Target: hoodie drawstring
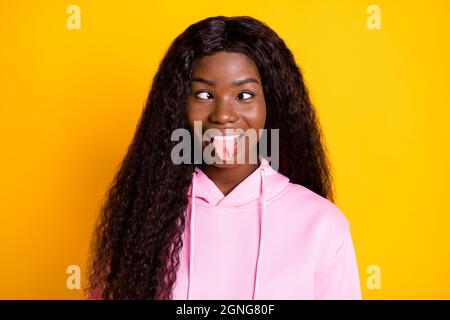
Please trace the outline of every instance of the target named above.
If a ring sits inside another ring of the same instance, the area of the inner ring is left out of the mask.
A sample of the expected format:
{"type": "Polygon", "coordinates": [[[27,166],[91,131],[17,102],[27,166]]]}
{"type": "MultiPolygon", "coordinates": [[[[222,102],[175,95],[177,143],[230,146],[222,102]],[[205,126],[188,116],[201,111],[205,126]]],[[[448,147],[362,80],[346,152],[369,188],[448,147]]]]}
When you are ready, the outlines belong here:
{"type": "MultiPolygon", "coordinates": [[[[264,232],[265,212],[265,191],[264,176],[265,172],[263,168],[260,169],[261,183],[261,203],[259,237],[257,260],[253,289],[252,299],[255,300],[259,287],[260,274],[259,272],[261,268],[261,257],[263,252],[264,246],[264,237],[263,230],[264,232]]],[[[193,277],[193,271],[194,247],[195,223],[194,223],[196,204],[195,206],[196,198],[196,177],[198,173],[194,170],[192,182],[191,203],[190,228],[190,234],[189,239],[190,243],[189,262],[188,291],[187,296],[187,300],[191,300],[191,294],[192,290],[191,286],[193,277]]]]}
{"type": "Polygon", "coordinates": [[[261,259],[262,254],[264,246],[264,238],[263,234],[265,217],[265,199],[264,188],[265,190],[264,181],[264,173],[265,173],[264,169],[260,169],[261,183],[261,191],[262,195],[261,196],[262,203],[261,207],[260,226],[260,231],[258,249],[257,260],[257,264],[255,274],[253,293],[252,299],[255,300],[259,287],[260,279],[261,259]]]}
{"type": "Polygon", "coordinates": [[[189,258],[189,266],[188,287],[188,291],[187,300],[190,300],[191,294],[191,287],[193,272],[193,268],[194,246],[194,238],[195,232],[194,228],[195,224],[194,224],[196,196],[196,192],[195,187],[196,177],[198,173],[195,170],[193,173],[192,183],[191,202],[190,230],[190,235],[189,239],[190,243],[189,249],[190,247],[189,258]]]}

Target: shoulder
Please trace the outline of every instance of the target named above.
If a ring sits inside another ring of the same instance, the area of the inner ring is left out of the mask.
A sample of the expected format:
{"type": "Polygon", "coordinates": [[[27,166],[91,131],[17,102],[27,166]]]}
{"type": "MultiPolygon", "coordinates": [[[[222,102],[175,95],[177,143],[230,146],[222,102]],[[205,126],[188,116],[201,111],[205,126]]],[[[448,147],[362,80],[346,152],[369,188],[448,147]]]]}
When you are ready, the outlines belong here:
{"type": "Polygon", "coordinates": [[[349,228],[350,223],[339,207],[332,202],[309,189],[301,185],[290,183],[287,191],[284,195],[283,202],[288,203],[295,213],[296,216],[307,226],[309,230],[314,232],[318,237],[327,239],[332,242],[337,241],[342,238],[349,228]]]}
{"type": "Polygon", "coordinates": [[[303,186],[295,184],[291,184],[288,192],[293,199],[296,199],[297,207],[295,211],[295,215],[301,222],[301,232],[305,235],[301,238],[308,243],[312,253],[318,272],[327,266],[331,264],[334,258],[349,238],[350,232],[350,223],[339,207],[332,202],[303,186]]]}

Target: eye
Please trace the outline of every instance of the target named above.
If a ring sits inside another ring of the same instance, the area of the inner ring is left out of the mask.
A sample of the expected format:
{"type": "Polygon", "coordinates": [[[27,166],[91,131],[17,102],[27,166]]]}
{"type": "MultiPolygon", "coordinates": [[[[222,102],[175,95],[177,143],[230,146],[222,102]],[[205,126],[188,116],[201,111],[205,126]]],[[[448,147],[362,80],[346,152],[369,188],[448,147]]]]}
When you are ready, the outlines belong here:
{"type": "Polygon", "coordinates": [[[212,98],[212,96],[209,92],[203,91],[199,91],[195,93],[198,98],[203,100],[207,100],[212,98]]]}
{"type": "Polygon", "coordinates": [[[239,93],[239,94],[237,98],[241,100],[247,100],[253,97],[254,95],[253,93],[247,92],[243,92],[239,93]]]}

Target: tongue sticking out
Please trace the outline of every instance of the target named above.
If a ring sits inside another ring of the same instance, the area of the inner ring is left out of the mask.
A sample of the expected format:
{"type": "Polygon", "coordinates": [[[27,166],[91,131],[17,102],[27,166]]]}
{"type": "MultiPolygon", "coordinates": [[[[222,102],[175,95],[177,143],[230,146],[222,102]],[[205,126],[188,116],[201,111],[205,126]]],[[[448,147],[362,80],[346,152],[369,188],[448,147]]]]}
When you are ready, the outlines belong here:
{"type": "Polygon", "coordinates": [[[233,161],[236,149],[236,144],[235,137],[233,136],[215,136],[212,142],[215,151],[215,155],[223,161],[228,162],[233,161]]]}

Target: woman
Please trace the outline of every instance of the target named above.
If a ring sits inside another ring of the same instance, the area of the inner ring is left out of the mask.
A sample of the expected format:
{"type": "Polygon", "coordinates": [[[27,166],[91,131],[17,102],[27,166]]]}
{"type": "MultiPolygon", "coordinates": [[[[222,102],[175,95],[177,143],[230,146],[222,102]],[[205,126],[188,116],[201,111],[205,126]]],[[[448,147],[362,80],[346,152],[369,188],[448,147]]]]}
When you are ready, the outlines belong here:
{"type": "Polygon", "coordinates": [[[96,231],[93,243],[89,298],[97,299],[361,299],[357,264],[347,219],[333,203],[331,177],[319,125],[300,71],[291,52],[280,37],[264,23],[250,17],[227,17],[219,16],[203,20],[190,26],[174,40],[162,61],[156,74],[133,140],[109,191],[96,231]],[[177,163],[172,156],[177,143],[171,136],[178,129],[186,129],[193,133],[196,123],[215,133],[206,136],[192,135],[203,151],[210,150],[215,160],[234,159],[244,153],[244,161],[187,162],[177,163]],[[270,165],[266,157],[259,155],[256,162],[249,160],[260,145],[242,137],[241,131],[267,129],[270,137],[279,132],[279,141],[271,146],[271,159],[279,161],[279,168],[270,165]],[[224,147],[224,140],[233,141],[231,150],[224,147]],[[240,140],[249,141],[244,147],[235,148],[240,140]]]}

